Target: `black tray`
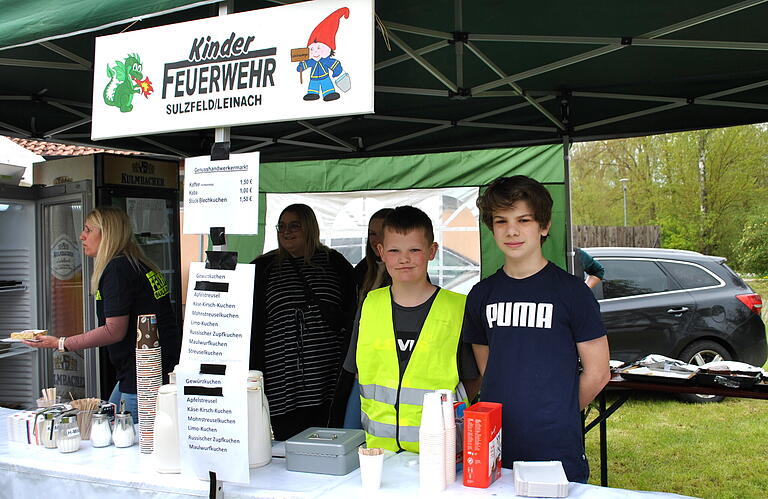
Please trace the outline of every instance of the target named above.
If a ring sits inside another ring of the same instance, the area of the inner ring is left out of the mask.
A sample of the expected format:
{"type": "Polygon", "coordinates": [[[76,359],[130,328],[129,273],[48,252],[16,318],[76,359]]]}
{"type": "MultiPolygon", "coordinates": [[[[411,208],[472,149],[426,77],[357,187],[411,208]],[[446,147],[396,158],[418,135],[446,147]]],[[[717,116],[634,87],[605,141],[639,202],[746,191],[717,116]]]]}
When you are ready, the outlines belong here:
{"type": "Polygon", "coordinates": [[[659,375],[638,374],[631,372],[640,366],[632,366],[634,367],[619,369],[618,372],[626,381],[635,381],[647,383],[654,383],[670,385],[687,385],[691,384],[694,377],[692,372],[692,377],[688,378],[667,377],[659,375]]]}
{"type": "Polygon", "coordinates": [[[693,379],[694,383],[701,386],[709,386],[721,388],[729,388],[747,390],[753,389],[760,380],[762,375],[758,372],[745,372],[733,371],[725,372],[711,371],[704,369],[699,371],[693,379]]]}
{"type": "Polygon", "coordinates": [[[768,392],[768,381],[764,377],[760,382],[756,383],[753,387],[753,390],[760,392],[768,392]]]}

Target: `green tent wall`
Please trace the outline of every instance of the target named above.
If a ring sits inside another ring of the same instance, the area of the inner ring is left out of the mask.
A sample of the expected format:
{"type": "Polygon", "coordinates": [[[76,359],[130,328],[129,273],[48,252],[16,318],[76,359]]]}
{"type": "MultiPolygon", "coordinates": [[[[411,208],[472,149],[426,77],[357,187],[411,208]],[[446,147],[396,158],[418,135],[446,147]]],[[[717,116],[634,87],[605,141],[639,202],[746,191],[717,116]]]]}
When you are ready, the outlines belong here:
{"type": "MultiPolygon", "coordinates": [[[[262,253],[264,240],[265,222],[267,193],[341,192],[375,190],[416,189],[486,185],[500,176],[528,175],[545,184],[554,200],[551,234],[544,246],[545,257],[566,269],[566,219],[567,197],[562,145],[552,145],[505,149],[497,149],[404,156],[292,162],[265,163],[260,165],[259,236],[227,236],[228,250],[237,251],[240,262],[248,262],[262,253]]],[[[481,268],[483,277],[490,275],[503,264],[503,257],[497,249],[490,231],[481,224],[481,268]]]]}

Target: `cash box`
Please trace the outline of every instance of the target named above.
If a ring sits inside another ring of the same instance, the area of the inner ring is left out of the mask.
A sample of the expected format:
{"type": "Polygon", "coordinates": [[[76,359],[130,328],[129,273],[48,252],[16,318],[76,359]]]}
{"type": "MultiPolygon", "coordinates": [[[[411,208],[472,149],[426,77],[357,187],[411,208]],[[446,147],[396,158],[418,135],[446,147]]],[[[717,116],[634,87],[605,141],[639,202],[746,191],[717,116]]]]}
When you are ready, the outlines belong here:
{"type": "Polygon", "coordinates": [[[338,475],[345,475],[359,467],[358,447],[365,442],[365,435],[364,430],[311,427],[288,439],[285,444],[286,450],[286,466],[289,471],[294,471],[338,475]]]}

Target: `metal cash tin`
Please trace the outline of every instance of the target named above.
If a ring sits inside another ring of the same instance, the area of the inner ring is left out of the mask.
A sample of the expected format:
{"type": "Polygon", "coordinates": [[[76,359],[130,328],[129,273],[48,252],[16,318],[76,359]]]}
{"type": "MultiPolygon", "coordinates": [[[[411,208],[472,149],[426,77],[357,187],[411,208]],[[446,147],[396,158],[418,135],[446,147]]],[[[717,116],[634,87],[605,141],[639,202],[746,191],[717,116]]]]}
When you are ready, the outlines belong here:
{"type": "Polygon", "coordinates": [[[345,475],[359,467],[358,447],[365,442],[365,434],[363,430],[312,427],[286,440],[286,466],[289,471],[295,471],[336,475],[345,475]]]}

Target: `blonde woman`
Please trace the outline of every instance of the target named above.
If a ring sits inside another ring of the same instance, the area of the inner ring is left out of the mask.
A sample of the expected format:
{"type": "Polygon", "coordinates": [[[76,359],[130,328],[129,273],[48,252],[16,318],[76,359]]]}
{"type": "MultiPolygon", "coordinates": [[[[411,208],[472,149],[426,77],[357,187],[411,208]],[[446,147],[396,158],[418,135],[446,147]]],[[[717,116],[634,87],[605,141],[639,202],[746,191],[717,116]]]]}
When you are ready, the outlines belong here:
{"type": "Polygon", "coordinates": [[[163,373],[165,378],[179,360],[180,335],[170,300],[168,284],[156,265],[147,258],[137,244],[130,219],[123,210],[113,207],[99,207],[89,213],[80,236],[85,255],[95,259],[91,285],[96,301],[99,327],[90,331],[66,337],[43,337],[40,343],[26,342],[29,346],[43,348],[56,348],[63,352],[95,347],[106,347],[111,361],[115,369],[118,381],[109,400],[117,405],[123,399],[135,422],[138,416],[136,390],[135,334],[128,331],[135,331],[137,316],[143,314],[156,314],[163,355],[163,373]]]}
{"type": "Polygon", "coordinates": [[[358,287],[358,305],[361,306],[367,295],[371,290],[386,286],[391,284],[391,279],[387,272],[385,267],[378,252],[377,246],[381,243],[383,238],[382,229],[383,224],[388,214],[394,211],[393,208],[382,208],[373,214],[369,220],[368,229],[368,235],[365,248],[365,257],[354,267],[356,283],[358,287]]]}
{"type": "Polygon", "coordinates": [[[250,366],[264,373],[266,395],[269,401],[272,426],[276,440],[285,440],[311,426],[340,426],[343,420],[343,407],[331,419],[331,404],[343,357],[347,349],[350,327],[356,305],[355,287],[352,267],[341,254],[321,244],[318,224],[312,208],[303,204],[293,204],[284,209],[277,224],[278,249],[253,260],[256,267],[251,345],[250,366]]]}

